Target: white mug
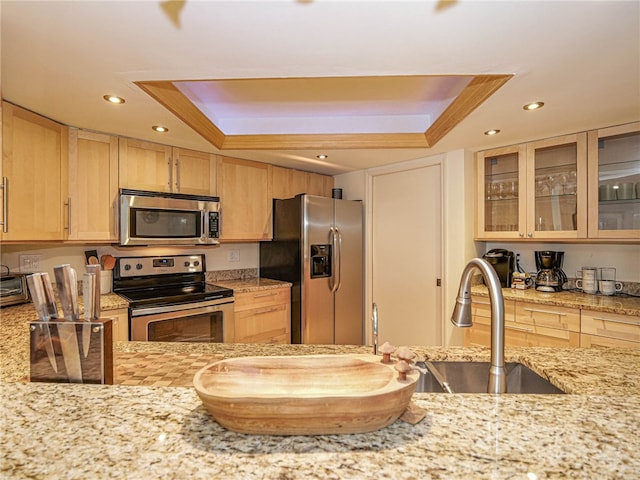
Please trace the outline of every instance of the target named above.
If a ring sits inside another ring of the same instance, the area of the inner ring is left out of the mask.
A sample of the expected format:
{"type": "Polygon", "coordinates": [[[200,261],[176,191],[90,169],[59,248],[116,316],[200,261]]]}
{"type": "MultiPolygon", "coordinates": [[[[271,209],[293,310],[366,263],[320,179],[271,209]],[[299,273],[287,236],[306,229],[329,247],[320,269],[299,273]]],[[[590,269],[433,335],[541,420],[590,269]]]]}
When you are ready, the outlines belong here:
{"type": "Polygon", "coordinates": [[[623,286],[621,282],[618,282],[610,280],[601,280],[599,283],[599,288],[600,292],[604,295],[613,295],[614,293],[622,291],[623,286]]]}
{"type": "Polygon", "coordinates": [[[591,281],[595,282],[597,279],[597,272],[596,267],[582,267],[582,269],[577,271],[576,274],[577,277],[586,281],[591,281]]]}
{"type": "Polygon", "coordinates": [[[577,288],[581,290],[585,293],[591,294],[595,294],[597,291],[597,283],[595,279],[577,279],[575,283],[577,288]]]}

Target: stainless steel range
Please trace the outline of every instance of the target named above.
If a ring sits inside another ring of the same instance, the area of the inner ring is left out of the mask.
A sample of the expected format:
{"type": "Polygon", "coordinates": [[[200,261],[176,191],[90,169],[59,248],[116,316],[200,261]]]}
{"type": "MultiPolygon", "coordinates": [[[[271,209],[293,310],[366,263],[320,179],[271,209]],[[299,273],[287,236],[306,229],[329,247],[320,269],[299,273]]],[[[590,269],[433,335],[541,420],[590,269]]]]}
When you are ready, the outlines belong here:
{"type": "Polygon", "coordinates": [[[154,256],[150,257],[121,257],[117,259],[114,271],[113,290],[129,302],[129,340],[136,341],[181,342],[232,342],[234,334],[233,329],[233,316],[234,302],[233,289],[207,284],[205,280],[205,255],[193,255],[154,256]]]}

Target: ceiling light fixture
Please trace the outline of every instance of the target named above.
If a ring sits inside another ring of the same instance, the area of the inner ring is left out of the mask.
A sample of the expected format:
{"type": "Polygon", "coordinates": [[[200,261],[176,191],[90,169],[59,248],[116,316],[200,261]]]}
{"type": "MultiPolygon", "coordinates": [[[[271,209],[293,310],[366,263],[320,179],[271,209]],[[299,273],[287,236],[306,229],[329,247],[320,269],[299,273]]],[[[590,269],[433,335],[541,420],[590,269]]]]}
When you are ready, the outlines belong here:
{"type": "Polygon", "coordinates": [[[490,136],[495,135],[501,132],[501,130],[497,129],[491,129],[484,132],[485,135],[490,136]]]}
{"type": "Polygon", "coordinates": [[[328,155],[324,154],[320,154],[315,157],[319,159],[324,159],[328,158],[328,155]]]}
{"type": "Polygon", "coordinates": [[[524,109],[528,111],[537,110],[543,107],[544,106],[544,102],[538,101],[536,102],[534,102],[524,105],[523,108],[524,109]]]}
{"type": "Polygon", "coordinates": [[[156,125],[151,127],[152,129],[153,130],[159,133],[164,133],[168,132],[169,129],[166,127],[156,125]]]}
{"type": "Polygon", "coordinates": [[[107,101],[114,104],[121,104],[125,103],[125,100],[121,97],[114,95],[104,95],[103,98],[107,101]]]}

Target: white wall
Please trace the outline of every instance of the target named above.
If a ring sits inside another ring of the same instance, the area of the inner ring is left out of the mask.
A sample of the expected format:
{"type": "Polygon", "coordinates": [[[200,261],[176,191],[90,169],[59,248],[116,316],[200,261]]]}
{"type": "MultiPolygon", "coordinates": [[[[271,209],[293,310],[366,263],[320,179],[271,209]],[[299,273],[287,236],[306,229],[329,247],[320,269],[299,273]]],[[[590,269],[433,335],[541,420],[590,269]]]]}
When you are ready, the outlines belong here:
{"type": "Polygon", "coordinates": [[[116,257],[164,255],[175,254],[205,254],[207,270],[211,271],[237,269],[258,268],[259,260],[259,243],[240,243],[220,245],[213,247],[179,247],[163,248],[157,247],[131,248],[85,245],[81,246],[69,245],[2,245],[1,263],[9,267],[13,271],[19,271],[19,254],[42,255],[41,265],[38,271],[48,272],[53,279],[53,266],[68,263],[79,272],[83,272],[86,262],[84,252],[88,250],[96,250],[99,256],[106,254],[110,254],[116,257]],[[229,261],[229,255],[232,250],[238,250],[240,259],[237,263],[229,261]]]}

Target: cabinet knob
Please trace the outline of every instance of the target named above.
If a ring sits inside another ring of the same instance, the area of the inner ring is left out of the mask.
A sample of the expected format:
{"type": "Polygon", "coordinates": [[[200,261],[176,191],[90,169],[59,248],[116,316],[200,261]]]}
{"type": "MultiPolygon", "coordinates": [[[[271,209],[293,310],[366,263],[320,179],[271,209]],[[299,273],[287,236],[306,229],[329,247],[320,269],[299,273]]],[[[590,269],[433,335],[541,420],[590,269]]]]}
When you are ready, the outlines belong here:
{"type": "Polygon", "coordinates": [[[530,238],[534,237],[533,236],[532,232],[530,232],[526,235],[530,238]]]}
{"type": "Polygon", "coordinates": [[[524,237],[524,233],[523,232],[519,232],[519,235],[521,238],[524,237]]]}

